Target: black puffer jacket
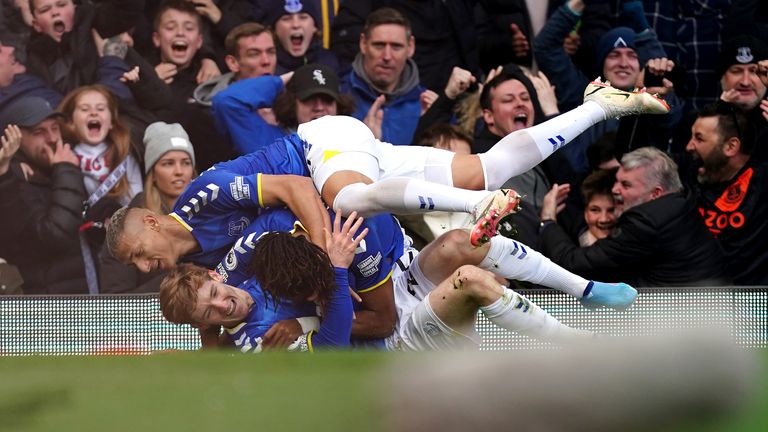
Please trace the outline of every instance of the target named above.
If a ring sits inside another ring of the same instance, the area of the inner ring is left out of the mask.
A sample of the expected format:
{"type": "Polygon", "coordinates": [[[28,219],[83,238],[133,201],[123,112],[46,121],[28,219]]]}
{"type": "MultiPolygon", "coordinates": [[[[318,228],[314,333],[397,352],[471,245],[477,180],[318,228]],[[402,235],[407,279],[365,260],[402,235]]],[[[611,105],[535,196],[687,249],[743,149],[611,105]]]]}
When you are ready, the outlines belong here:
{"type": "Polygon", "coordinates": [[[87,293],[87,288],[77,230],[81,224],[83,200],[87,199],[80,168],[70,163],[56,163],[49,174],[38,171],[27,181],[21,171],[19,164],[20,160],[15,160],[8,173],[0,177],[0,253],[0,257],[19,267],[24,283],[24,294],[46,294],[87,293]]]}
{"type": "Polygon", "coordinates": [[[613,234],[609,237],[599,240],[591,246],[583,248],[575,244],[556,223],[549,225],[543,230],[541,237],[542,246],[541,252],[563,267],[586,278],[609,282],[621,281],[637,286],[663,287],[668,286],[691,286],[721,284],[729,282],[725,276],[723,251],[704,225],[693,199],[682,192],[668,194],[631,208],[620,216],[613,234]]]}

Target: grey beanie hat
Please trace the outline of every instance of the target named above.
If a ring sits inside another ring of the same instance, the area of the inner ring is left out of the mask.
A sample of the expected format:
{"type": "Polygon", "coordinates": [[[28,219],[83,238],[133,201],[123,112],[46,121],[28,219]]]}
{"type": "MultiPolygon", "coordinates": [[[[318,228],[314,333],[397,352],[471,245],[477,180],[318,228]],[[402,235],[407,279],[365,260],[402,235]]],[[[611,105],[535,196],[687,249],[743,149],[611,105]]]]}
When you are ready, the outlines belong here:
{"type": "Polygon", "coordinates": [[[195,158],[194,149],[189,139],[188,135],[181,125],[177,123],[169,124],[162,122],[156,122],[151,124],[146,128],[143,140],[145,147],[144,159],[145,167],[145,174],[148,174],[158,160],[166,153],[170,151],[183,151],[189,154],[194,166],[195,158]]]}

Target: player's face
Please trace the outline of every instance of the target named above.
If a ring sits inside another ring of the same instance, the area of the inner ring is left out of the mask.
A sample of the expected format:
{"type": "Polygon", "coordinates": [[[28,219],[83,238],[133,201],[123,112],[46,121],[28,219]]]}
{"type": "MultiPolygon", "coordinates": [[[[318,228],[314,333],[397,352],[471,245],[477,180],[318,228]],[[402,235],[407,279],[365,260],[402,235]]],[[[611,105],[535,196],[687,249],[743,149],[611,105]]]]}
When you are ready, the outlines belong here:
{"type": "Polygon", "coordinates": [[[134,214],[127,215],[125,223],[124,231],[117,249],[117,259],[126,264],[131,264],[144,273],[148,273],[154,270],[167,270],[175,267],[179,257],[174,248],[171,240],[162,234],[157,218],[151,215],[134,214]]]}
{"type": "Polygon", "coordinates": [[[728,158],[724,153],[725,142],[721,136],[717,129],[719,120],[718,116],[698,118],[692,127],[692,136],[686,147],[686,151],[691,155],[694,161],[698,165],[697,172],[697,178],[700,183],[714,183],[719,181],[722,170],[728,162],[728,158]]]}
{"type": "Polygon", "coordinates": [[[191,181],[194,171],[194,169],[190,155],[183,151],[174,150],[166,153],[156,162],[152,169],[154,180],[154,184],[163,196],[170,202],[174,202],[191,181]]]}
{"type": "Polygon", "coordinates": [[[203,40],[199,25],[198,17],[191,14],[173,9],[167,9],[162,15],[157,29],[153,34],[153,40],[155,47],[160,48],[161,61],[175,64],[182,69],[190,65],[195,55],[202,45],[203,40]]]}
{"type": "Polygon", "coordinates": [[[193,321],[203,326],[219,325],[226,326],[233,326],[244,321],[254,303],[252,297],[244,290],[223,283],[217,280],[208,280],[198,289],[195,307],[191,314],[193,321]]]}
{"type": "Polygon", "coordinates": [[[49,118],[30,128],[21,128],[22,138],[20,148],[24,155],[34,163],[38,167],[46,167],[50,166],[50,161],[44,148],[46,146],[52,149],[55,149],[57,142],[62,139],[60,126],[56,118],[49,118]]]}
{"type": "Polygon", "coordinates": [[[297,99],[296,104],[296,114],[299,125],[326,115],[336,115],[337,111],[337,105],[336,100],[329,96],[324,94],[317,94],[319,95],[314,95],[302,101],[297,99]]]}
{"type": "Polygon", "coordinates": [[[640,67],[637,53],[632,48],[614,48],[606,57],[604,61],[603,68],[604,77],[609,81],[613,87],[623,89],[632,89],[635,85],[639,75],[640,67]]]}
{"type": "Polygon", "coordinates": [[[72,0],[35,0],[33,3],[33,28],[38,32],[47,34],[56,41],[60,42],[64,33],[71,31],[73,27],[75,11],[75,6],[72,0]]]}
{"type": "Polygon", "coordinates": [[[79,140],[83,143],[93,145],[97,145],[104,142],[112,127],[112,117],[107,99],[102,93],[95,91],[88,91],[83,93],[79,96],[75,105],[74,112],[70,113],[72,125],[79,140]]]}
{"type": "Polygon", "coordinates": [[[721,82],[722,91],[736,90],[737,94],[737,98],[733,103],[745,110],[750,110],[756,107],[760,102],[766,93],[766,87],[759,78],[757,64],[747,64],[743,65],[732,65],[723,75],[721,82]]]}
{"type": "Polygon", "coordinates": [[[276,49],[272,35],[268,32],[263,32],[257,35],[251,35],[238,39],[238,58],[228,57],[227,63],[232,71],[238,74],[238,78],[242,79],[274,74],[277,62],[276,57],[276,49]]]}
{"type": "Polygon", "coordinates": [[[646,167],[640,167],[628,170],[620,167],[616,175],[616,181],[612,190],[615,202],[616,209],[615,211],[618,216],[635,206],[649,201],[654,198],[653,191],[646,176],[646,167]]]}
{"type": "Polygon", "coordinates": [[[595,238],[600,239],[607,237],[611,232],[616,222],[615,206],[613,196],[600,194],[593,196],[587,204],[584,211],[584,217],[589,231],[595,238]]]}
{"type": "Polygon", "coordinates": [[[275,33],[283,49],[294,57],[299,57],[304,55],[308,49],[310,44],[317,29],[313,17],[307,13],[302,12],[298,13],[284,15],[276,21],[274,27],[275,33]]]}
{"type": "Polygon", "coordinates": [[[395,89],[399,81],[407,60],[414,54],[415,44],[413,37],[409,38],[404,27],[396,24],[381,24],[370,30],[370,36],[361,35],[359,46],[363,57],[363,69],[370,80],[382,90],[391,91],[395,89]]]}
{"type": "Polygon", "coordinates": [[[14,76],[25,72],[25,66],[19,62],[17,60],[15,56],[15,47],[4,45],[0,41],[0,87],[5,87],[11,84],[14,76]]]}
{"type": "Polygon", "coordinates": [[[483,110],[483,117],[489,128],[493,133],[499,136],[505,136],[512,132],[530,127],[534,124],[534,109],[531,97],[523,83],[518,80],[512,79],[502,83],[495,88],[491,90],[491,110],[483,110]]]}

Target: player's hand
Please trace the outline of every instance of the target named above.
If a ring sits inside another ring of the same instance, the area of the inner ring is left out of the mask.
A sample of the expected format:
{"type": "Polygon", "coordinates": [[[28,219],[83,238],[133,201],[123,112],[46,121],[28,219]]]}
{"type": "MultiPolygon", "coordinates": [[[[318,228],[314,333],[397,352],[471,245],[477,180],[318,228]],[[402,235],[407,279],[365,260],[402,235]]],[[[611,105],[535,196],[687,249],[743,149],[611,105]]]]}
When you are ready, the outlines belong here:
{"type": "Polygon", "coordinates": [[[193,4],[196,11],[202,16],[210,20],[213,24],[217,24],[221,20],[222,14],[221,10],[218,7],[212,0],[187,0],[188,2],[193,4]]]}
{"type": "Polygon", "coordinates": [[[10,162],[15,153],[19,150],[22,137],[21,129],[16,125],[11,124],[6,127],[3,135],[0,139],[0,175],[6,174],[10,166],[10,162]]]}
{"type": "Polygon", "coordinates": [[[335,267],[342,268],[348,268],[354,258],[356,250],[358,246],[368,233],[368,228],[363,229],[359,234],[357,233],[363,222],[363,218],[357,218],[357,212],[351,213],[343,225],[341,224],[342,216],[342,210],[337,209],[335,219],[334,219],[332,232],[324,231],[327,252],[332,263],[335,267]]]}
{"type": "Polygon", "coordinates": [[[444,91],[445,95],[450,99],[454,99],[467,90],[471,84],[476,83],[476,78],[467,70],[454,66],[450,77],[444,91]]]}
{"type": "Polygon", "coordinates": [[[382,135],[382,127],[384,112],[381,108],[386,99],[384,95],[379,95],[374,101],[371,106],[371,107],[363,120],[364,124],[369,128],[377,139],[381,139],[382,135]]]}
{"type": "Polygon", "coordinates": [[[543,114],[549,116],[559,114],[559,109],[557,103],[557,99],[554,86],[549,81],[545,74],[540,70],[536,75],[526,74],[534,86],[543,114]]]}
{"type": "Polygon", "coordinates": [[[155,66],[155,69],[157,76],[167,84],[171,84],[173,81],[175,76],[178,72],[177,66],[172,63],[162,62],[155,66]]]}
{"type": "Polygon", "coordinates": [[[221,76],[221,71],[213,60],[205,58],[201,62],[201,66],[199,71],[196,77],[196,82],[199,84],[210,80],[217,77],[221,76]]]}
{"type": "Polygon", "coordinates": [[[437,99],[439,97],[438,94],[431,90],[426,90],[419,95],[420,106],[421,108],[420,115],[423,115],[431,106],[437,99]]]}
{"type": "Polygon", "coordinates": [[[295,319],[284,320],[279,321],[272,325],[262,337],[262,346],[265,350],[274,349],[282,349],[286,348],[294,342],[299,337],[303,334],[303,333],[300,323],[295,319]]]}
{"type": "Polygon", "coordinates": [[[570,191],[570,184],[567,183],[562,185],[554,184],[550,190],[544,197],[540,214],[540,220],[556,220],[557,216],[565,207],[565,201],[570,191]]]}
{"type": "Polygon", "coordinates": [[[47,145],[43,145],[43,150],[50,162],[51,166],[58,163],[70,163],[76,166],[80,165],[79,159],[69,144],[63,143],[60,138],[56,143],[53,149],[47,145]]]}
{"type": "Polygon", "coordinates": [[[512,34],[512,47],[514,55],[519,58],[527,56],[530,49],[528,41],[524,33],[517,24],[513,23],[509,26],[512,34]]]}

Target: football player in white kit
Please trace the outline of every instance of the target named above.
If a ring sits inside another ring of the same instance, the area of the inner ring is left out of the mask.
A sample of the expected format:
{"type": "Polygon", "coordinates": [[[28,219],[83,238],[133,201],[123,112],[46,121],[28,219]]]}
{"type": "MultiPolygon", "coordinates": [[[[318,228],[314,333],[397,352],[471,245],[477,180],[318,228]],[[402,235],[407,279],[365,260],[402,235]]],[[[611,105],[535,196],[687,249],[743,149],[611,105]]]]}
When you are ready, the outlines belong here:
{"type": "Polygon", "coordinates": [[[495,191],[507,180],[530,169],[591,126],[606,119],[634,114],[666,114],[670,108],[664,101],[644,91],[628,92],[616,89],[598,80],[586,87],[584,104],[538,125],[510,133],[485,153],[474,155],[458,155],[446,150],[416,146],[396,146],[378,141],[363,123],[350,117],[327,116],[300,125],[296,134],[282,139],[288,145],[303,145],[304,156],[315,185],[326,203],[332,208],[358,211],[361,216],[382,212],[404,213],[436,210],[471,213],[476,220],[470,238],[471,243],[476,246],[488,241],[494,234],[499,220],[516,209],[520,198],[514,191],[495,191]]]}

